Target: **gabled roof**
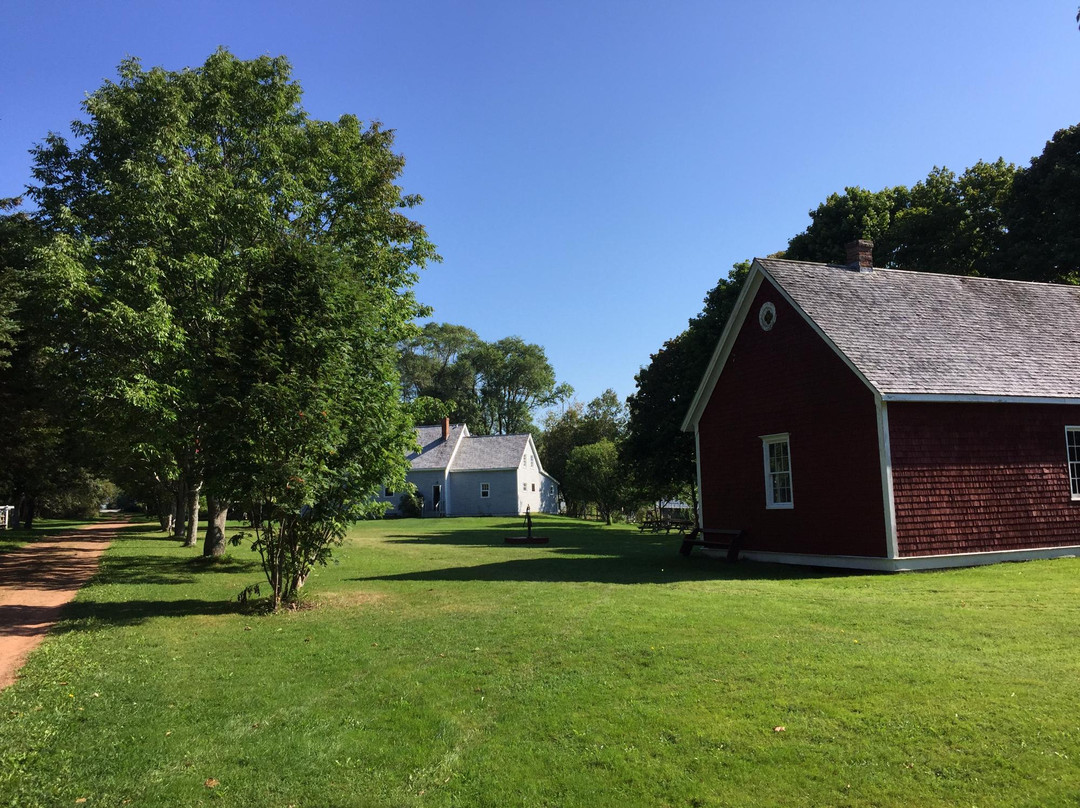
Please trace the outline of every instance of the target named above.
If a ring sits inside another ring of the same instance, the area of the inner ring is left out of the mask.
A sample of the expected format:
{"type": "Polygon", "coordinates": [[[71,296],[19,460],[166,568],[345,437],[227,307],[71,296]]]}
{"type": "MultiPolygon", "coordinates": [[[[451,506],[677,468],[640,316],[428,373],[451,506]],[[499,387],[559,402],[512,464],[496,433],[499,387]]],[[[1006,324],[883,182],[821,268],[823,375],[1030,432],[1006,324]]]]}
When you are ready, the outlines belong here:
{"type": "MultiPolygon", "coordinates": [[[[521,434],[482,436],[472,436],[464,424],[455,424],[450,427],[449,437],[444,441],[442,437],[442,425],[417,427],[417,439],[423,451],[410,453],[407,457],[413,470],[432,470],[471,471],[515,469],[521,464],[524,455],[532,441],[531,434],[521,434]]],[[[537,467],[541,474],[550,477],[543,469],[537,456],[537,467]]]]}
{"type": "Polygon", "coordinates": [[[529,434],[514,434],[512,435],[480,436],[470,436],[462,445],[451,468],[452,471],[467,470],[510,469],[519,467],[530,438],[529,434]]]}
{"type": "Polygon", "coordinates": [[[861,272],[846,266],[757,258],[683,427],[689,429],[700,416],[761,280],[768,278],[871,389],[886,400],[1080,400],[1080,287],[884,269],[861,272]]]}
{"type": "Polygon", "coordinates": [[[467,428],[464,424],[455,424],[450,427],[449,437],[444,441],[442,437],[442,425],[426,426],[417,427],[417,441],[421,448],[421,452],[413,452],[406,456],[414,470],[434,470],[445,469],[453,457],[454,452],[461,440],[469,435],[467,428]]]}

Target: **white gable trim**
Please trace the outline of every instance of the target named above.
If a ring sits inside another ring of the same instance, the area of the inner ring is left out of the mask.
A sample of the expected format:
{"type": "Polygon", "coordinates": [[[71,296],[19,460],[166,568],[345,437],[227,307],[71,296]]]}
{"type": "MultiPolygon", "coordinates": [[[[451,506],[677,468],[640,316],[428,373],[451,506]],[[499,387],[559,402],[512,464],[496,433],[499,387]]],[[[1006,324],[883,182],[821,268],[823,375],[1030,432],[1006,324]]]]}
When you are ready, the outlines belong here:
{"type": "Polygon", "coordinates": [[[709,400],[747,314],[748,309],[758,290],[762,281],[764,271],[755,259],[749,275],[730,315],[686,415],[681,426],[682,431],[688,432],[695,428],[709,400]]]}
{"type": "Polygon", "coordinates": [[[884,393],[881,398],[887,402],[925,402],[948,403],[1005,403],[1080,405],[1080,398],[981,394],[916,393],[884,393]]]}
{"type": "Polygon", "coordinates": [[[716,385],[748,313],[749,308],[763,281],[767,279],[772,286],[859,379],[877,396],[881,393],[841,349],[832,341],[818,325],[766,270],[756,258],[752,265],[750,274],[722,334],[682,425],[682,431],[691,431],[699,421],[716,385]]]}

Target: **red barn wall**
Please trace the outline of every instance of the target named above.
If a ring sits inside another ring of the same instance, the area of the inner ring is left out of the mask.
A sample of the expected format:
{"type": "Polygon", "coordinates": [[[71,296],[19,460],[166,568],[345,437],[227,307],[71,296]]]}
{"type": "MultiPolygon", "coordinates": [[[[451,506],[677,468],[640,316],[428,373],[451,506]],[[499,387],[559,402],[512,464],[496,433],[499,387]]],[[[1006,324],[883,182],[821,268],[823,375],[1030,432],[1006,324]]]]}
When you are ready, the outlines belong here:
{"type": "Polygon", "coordinates": [[[1080,405],[894,402],[888,405],[893,481],[899,555],[908,556],[1053,547],[1080,544],[1080,502],[1071,500],[1066,457],[1065,425],[1080,425],[1080,405]]]}
{"type": "Polygon", "coordinates": [[[703,526],[745,530],[744,549],[797,553],[883,556],[887,554],[876,414],[873,394],[766,279],[760,287],[699,423],[699,448],[703,526]],[[790,436],[794,509],[766,509],[762,435],[789,432],[790,436]],[[773,330],[766,332],[759,325],[758,312],[766,300],[774,303],[777,315],[773,330]]]}

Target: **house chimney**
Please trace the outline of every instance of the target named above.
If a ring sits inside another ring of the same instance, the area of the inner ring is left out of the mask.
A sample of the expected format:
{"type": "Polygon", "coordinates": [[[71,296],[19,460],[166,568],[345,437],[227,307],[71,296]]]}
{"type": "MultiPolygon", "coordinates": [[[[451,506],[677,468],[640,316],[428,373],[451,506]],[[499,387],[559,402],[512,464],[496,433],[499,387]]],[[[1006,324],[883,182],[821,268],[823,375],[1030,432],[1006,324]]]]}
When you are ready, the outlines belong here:
{"type": "Polygon", "coordinates": [[[846,244],[846,252],[847,264],[850,268],[858,270],[860,272],[873,272],[873,241],[865,239],[859,239],[846,244]]]}
{"type": "Polygon", "coordinates": [[[447,440],[449,436],[450,432],[450,421],[449,417],[444,417],[442,424],[442,439],[447,440]]]}

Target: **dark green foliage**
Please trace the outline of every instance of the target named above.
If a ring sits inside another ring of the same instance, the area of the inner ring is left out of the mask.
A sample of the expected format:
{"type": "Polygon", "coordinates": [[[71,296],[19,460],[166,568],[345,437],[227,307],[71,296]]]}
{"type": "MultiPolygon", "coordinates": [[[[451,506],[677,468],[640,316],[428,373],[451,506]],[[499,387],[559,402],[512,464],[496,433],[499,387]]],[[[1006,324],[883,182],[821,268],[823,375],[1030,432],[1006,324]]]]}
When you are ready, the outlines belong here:
{"type": "Polygon", "coordinates": [[[625,437],[627,418],[626,408],[613,390],[609,389],[586,405],[574,401],[561,413],[549,413],[545,419],[542,433],[536,442],[545,470],[562,483],[561,490],[568,514],[580,515],[590,500],[585,498],[574,483],[566,484],[567,464],[572,452],[579,447],[604,441],[619,445],[625,437]]]}
{"type": "Polygon", "coordinates": [[[1080,125],[1058,131],[1047,144],[1042,154],[1032,160],[1030,166],[1019,173],[1005,208],[1004,222],[1008,232],[1005,241],[1005,247],[996,265],[997,273],[1004,277],[1051,282],[1080,283],[1080,125]]]}
{"type": "Polygon", "coordinates": [[[992,163],[979,162],[958,176],[947,168],[934,168],[927,177],[909,189],[901,186],[873,192],[857,187],[846,188],[843,194],[832,194],[810,214],[811,223],[806,230],[792,238],[783,254],[788,259],[846,264],[845,244],[862,237],[873,241],[876,266],[954,274],[992,274],[991,261],[999,253],[1006,228],[1001,211],[1011,193],[1016,167],[1000,159],[992,163]]]}
{"type": "Polygon", "coordinates": [[[46,518],[88,519],[98,515],[102,506],[107,504],[117,496],[118,489],[111,481],[91,477],[85,472],[67,481],[63,489],[55,489],[40,498],[38,504],[39,513],[46,518]]]}
{"type": "Polygon", "coordinates": [[[408,518],[422,518],[424,502],[423,495],[419,492],[415,490],[401,494],[398,504],[398,509],[402,516],[408,518]]]}
{"type": "Polygon", "coordinates": [[[537,409],[563,401],[572,392],[568,385],[558,383],[542,346],[525,342],[519,337],[509,337],[490,343],[482,341],[471,329],[451,324],[427,323],[418,335],[402,343],[399,363],[405,400],[411,403],[419,423],[434,423],[444,415],[456,423],[467,423],[471,433],[481,435],[535,432],[532,416],[537,409]]]}
{"type": "Polygon", "coordinates": [[[117,82],[107,82],[84,102],[87,119],[74,123],[75,144],[52,134],[36,150],[33,195],[48,242],[39,250],[34,283],[54,301],[52,342],[70,377],[142,473],[171,495],[184,494],[191,514],[186,539],[194,545],[194,513],[204,476],[210,493],[222,501],[245,498],[301,543],[314,535],[298,508],[327,517],[331,539],[355,496],[398,473],[405,423],[398,404],[393,344],[408,337],[413,319],[424,312],[409,292],[417,267],[437,257],[422,228],[402,213],[420,202],[394,184],[404,168],[390,132],[346,114],[334,123],[307,118],[287,59],[263,57],[246,62],[221,49],[197,69],[175,72],[124,61],[117,82]],[[298,411],[317,416],[325,410],[325,420],[296,424],[298,411]]]}
{"type": "Polygon", "coordinates": [[[250,260],[245,290],[239,295],[236,318],[226,329],[227,351],[218,357],[217,398],[212,401],[206,434],[210,449],[206,461],[208,479],[249,505],[256,515],[253,548],[261,554],[273,604],[293,599],[314,565],[324,564],[351,521],[383,511],[373,500],[382,484],[403,487],[406,468],[405,454],[416,438],[398,401],[396,345],[411,326],[405,320],[394,321],[386,310],[383,292],[369,283],[364,265],[349,254],[296,242],[260,260],[250,260]]]}
{"type": "Polygon", "coordinates": [[[595,506],[601,518],[610,526],[614,513],[627,505],[630,497],[630,485],[616,446],[611,440],[603,439],[598,442],[575,447],[570,453],[565,466],[562,490],[567,498],[578,503],[589,503],[595,506]]]}

